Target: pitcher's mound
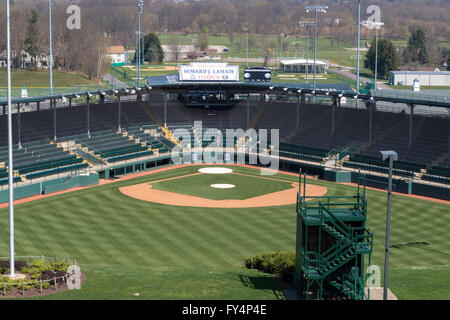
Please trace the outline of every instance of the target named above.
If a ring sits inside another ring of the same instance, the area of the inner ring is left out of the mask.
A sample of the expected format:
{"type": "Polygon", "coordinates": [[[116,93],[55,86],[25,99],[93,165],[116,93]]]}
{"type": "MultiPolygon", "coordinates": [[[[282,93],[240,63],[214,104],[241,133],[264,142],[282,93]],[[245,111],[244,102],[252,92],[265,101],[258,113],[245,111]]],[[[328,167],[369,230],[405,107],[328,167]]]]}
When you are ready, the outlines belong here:
{"type": "Polygon", "coordinates": [[[213,168],[204,168],[197,170],[201,173],[210,174],[229,174],[233,172],[233,170],[232,169],[216,167],[211,167],[213,168]]]}

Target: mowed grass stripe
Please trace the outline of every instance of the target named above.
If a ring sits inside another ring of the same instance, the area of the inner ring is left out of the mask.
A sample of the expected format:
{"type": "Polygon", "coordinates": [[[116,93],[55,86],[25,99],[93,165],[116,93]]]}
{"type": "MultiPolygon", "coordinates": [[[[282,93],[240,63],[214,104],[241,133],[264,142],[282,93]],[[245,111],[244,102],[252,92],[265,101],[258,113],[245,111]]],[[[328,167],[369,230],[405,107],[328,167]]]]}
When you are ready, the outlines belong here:
{"type": "Polygon", "coordinates": [[[97,217],[97,213],[95,212],[88,213],[83,208],[85,204],[76,206],[80,198],[75,198],[65,199],[64,202],[55,202],[55,207],[62,206],[72,208],[65,211],[59,209],[59,213],[63,221],[67,221],[67,227],[65,230],[65,237],[77,239],[79,243],[73,243],[73,245],[82,247],[83,255],[83,259],[77,257],[77,260],[85,261],[91,263],[95,261],[94,259],[101,259],[101,262],[106,265],[119,263],[118,262],[117,252],[114,245],[111,241],[107,241],[109,235],[107,231],[104,227],[104,220],[97,217]]]}
{"type": "MultiPolygon", "coordinates": [[[[158,226],[155,222],[155,215],[150,212],[146,213],[147,206],[142,203],[132,205],[121,202],[121,206],[109,206],[103,208],[105,214],[108,215],[108,219],[115,221],[117,226],[115,238],[132,237],[134,242],[121,248],[121,251],[131,251],[135,253],[130,256],[129,264],[154,264],[155,260],[160,263],[167,261],[174,263],[177,260],[175,255],[165,254],[168,250],[164,250],[164,245],[167,241],[167,232],[160,232],[157,230],[158,226]],[[150,248],[157,249],[149,252],[150,248]],[[114,211],[113,215],[109,214],[114,211]]],[[[109,203],[115,204],[114,199],[117,199],[117,192],[111,192],[105,199],[109,203]]]]}

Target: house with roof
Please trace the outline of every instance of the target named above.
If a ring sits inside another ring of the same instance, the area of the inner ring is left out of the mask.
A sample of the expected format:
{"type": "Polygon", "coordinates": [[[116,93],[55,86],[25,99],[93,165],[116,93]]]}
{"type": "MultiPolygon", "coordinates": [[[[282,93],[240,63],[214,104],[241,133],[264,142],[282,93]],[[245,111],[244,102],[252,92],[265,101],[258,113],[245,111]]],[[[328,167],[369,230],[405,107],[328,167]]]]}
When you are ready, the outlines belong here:
{"type": "Polygon", "coordinates": [[[116,45],[118,46],[111,46],[107,48],[106,52],[106,56],[110,59],[112,66],[121,66],[126,64],[126,55],[124,47],[120,45],[116,45]]]}

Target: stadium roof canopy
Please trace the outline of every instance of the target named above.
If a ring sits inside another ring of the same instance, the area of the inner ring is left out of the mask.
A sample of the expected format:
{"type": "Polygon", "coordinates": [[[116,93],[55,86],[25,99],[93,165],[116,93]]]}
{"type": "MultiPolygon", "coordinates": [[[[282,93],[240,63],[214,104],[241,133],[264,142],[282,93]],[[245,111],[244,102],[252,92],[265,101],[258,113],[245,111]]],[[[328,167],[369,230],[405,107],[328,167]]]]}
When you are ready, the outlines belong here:
{"type": "MultiPolygon", "coordinates": [[[[345,84],[317,84],[315,92],[311,84],[291,84],[256,82],[168,82],[155,83],[149,82],[148,85],[141,87],[118,88],[105,90],[99,90],[73,93],[67,93],[44,96],[25,98],[13,98],[12,103],[15,104],[40,102],[52,100],[71,99],[95,95],[104,97],[108,95],[124,96],[140,94],[165,93],[182,93],[188,90],[202,89],[206,88],[214,90],[227,90],[231,93],[242,94],[255,93],[290,95],[309,94],[323,96],[355,98],[372,101],[385,101],[389,102],[416,105],[450,108],[450,97],[446,96],[430,95],[424,93],[410,92],[406,92],[394,90],[372,90],[367,93],[357,93],[349,86],[345,84]]],[[[0,106],[8,105],[6,100],[0,100],[0,106]]]]}

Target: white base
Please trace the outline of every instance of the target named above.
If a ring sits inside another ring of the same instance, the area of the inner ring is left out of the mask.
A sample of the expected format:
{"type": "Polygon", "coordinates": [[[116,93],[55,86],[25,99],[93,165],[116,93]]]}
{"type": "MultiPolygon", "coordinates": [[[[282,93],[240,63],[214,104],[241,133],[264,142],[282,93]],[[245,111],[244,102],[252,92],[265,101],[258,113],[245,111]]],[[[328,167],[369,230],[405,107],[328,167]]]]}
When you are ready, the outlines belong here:
{"type": "Polygon", "coordinates": [[[235,185],[229,184],[215,184],[211,185],[212,188],[223,189],[230,189],[235,188],[235,185]]]}

